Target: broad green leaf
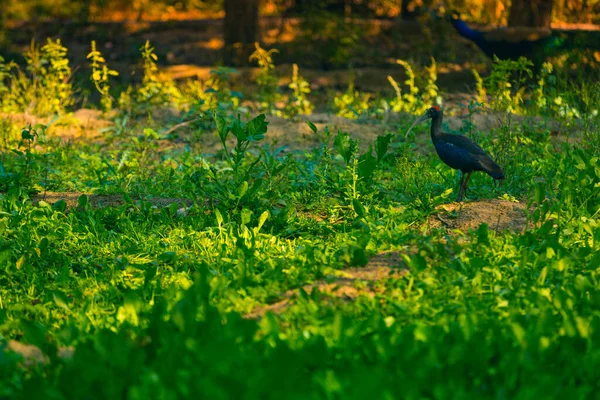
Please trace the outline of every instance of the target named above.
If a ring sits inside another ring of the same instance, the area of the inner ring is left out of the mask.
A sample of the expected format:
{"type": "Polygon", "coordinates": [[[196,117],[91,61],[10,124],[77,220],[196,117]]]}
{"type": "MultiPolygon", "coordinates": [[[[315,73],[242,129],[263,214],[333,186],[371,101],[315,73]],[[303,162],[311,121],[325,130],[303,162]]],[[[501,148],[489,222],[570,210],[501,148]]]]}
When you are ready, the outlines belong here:
{"type": "Polygon", "coordinates": [[[264,113],[259,115],[250,121],[246,124],[247,134],[247,140],[255,142],[264,139],[265,135],[267,132],[267,126],[270,122],[265,121],[265,117],[264,113]]]}
{"type": "Polygon", "coordinates": [[[548,271],[547,267],[544,267],[542,270],[538,279],[538,285],[543,286],[545,283],[548,271]]]}
{"type": "Polygon", "coordinates": [[[258,192],[261,188],[264,182],[265,181],[261,178],[259,178],[255,180],[252,186],[248,192],[248,197],[250,198],[254,198],[254,197],[258,192]]]}
{"type": "Polygon", "coordinates": [[[361,179],[369,179],[375,170],[377,166],[378,162],[376,158],[372,155],[370,151],[363,154],[359,159],[358,170],[358,174],[361,179]]]}
{"type": "Polygon", "coordinates": [[[244,124],[239,118],[234,120],[231,126],[231,131],[238,141],[239,142],[241,142],[247,140],[248,132],[244,124]]]}
{"type": "Polygon", "coordinates": [[[253,212],[250,210],[246,208],[243,208],[241,212],[241,221],[242,225],[247,225],[250,223],[253,212]]]}
{"type": "Polygon", "coordinates": [[[238,188],[238,197],[241,198],[247,193],[248,189],[248,183],[247,181],[243,181],[238,188]]]}
{"type": "Polygon", "coordinates": [[[70,311],[69,303],[68,299],[63,292],[55,291],[52,294],[54,303],[59,307],[65,310],[66,311],[70,311]]]}
{"type": "Polygon", "coordinates": [[[388,134],[383,136],[381,135],[378,136],[375,142],[375,149],[378,161],[381,161],[384,157],[388,151],[389,145],[393,137],[393,135],[392,134],[388,134]]]}
{"type": "Polygon", "coordinates": [[[349,133],[339,131],[334,140],[334,147],[342,157],[345,160],[346,164],[349,164],[352,157],[356,152],[358,148],[357,142],[351,139],[349,133]]]}
{"type": "Polygon", "coordinates": [[[266,221],[269,216],[269,212],[268,211],[264,211],[260,216],[258,222],[257,228],[257,232],[260,231],[260,230],[266,221]]]}
{"type": "Polygon", "coordinates": [[[67,205],[65,200],[63,199],[61,199],[59,200],[53,204],[52,209],[61,212],[65,212],[67,205]]]}
{"type": "Polygon", "coordinates": [[[215,215],[218,226],[221,227],[223,223],[223,217],[219,210],[217,209],[215,209],[215,215]]]}
{"type": "Polygon", "coordinates": [[[89,203],[89,199],[87,195],[85,194],[83,194],[79,196],[78,201],[78,207],[81,209],[85,208],[88,204],[89,203]]]}
{"type": "Polygon", "coordinates": [[[353,199],[352,202],[353,209],[359,218],[364,218],[366,215],[366,211],[364,207],[358,199],[353,199]]]}
{"type": "Polygon", "coordinates": [[[217,130],[218,135],[221,140],[222,141],[226,141],[228,135],[230,131],[230,128],[223,117],[219,116],[215,116],[215,119],[217,130]]]}

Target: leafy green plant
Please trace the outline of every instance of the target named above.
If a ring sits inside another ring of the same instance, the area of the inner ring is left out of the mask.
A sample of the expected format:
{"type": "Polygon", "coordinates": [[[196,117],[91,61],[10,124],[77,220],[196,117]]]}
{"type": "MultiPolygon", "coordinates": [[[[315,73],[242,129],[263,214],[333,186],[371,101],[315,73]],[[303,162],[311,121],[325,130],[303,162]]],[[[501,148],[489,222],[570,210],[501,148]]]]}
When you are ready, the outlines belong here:
{"type": "Polygon", "coordinates": [[[419,95],[420,91],[417,85],[417,78],[410,63],[403,60],[396,60],[396,63],[400,65],[404,68],[407,78],[405,82],[409,89],[407,93],[402,93],[401,87],[392,76],[388,76],[388,80],[394,89],[396,96],[390,103],[391,109],[395,112],[401,112],[418,113],[422,112],[433,104],[439,104],[441,100],[438,95],[437,78],[437,64],[433,58],[430,66],[425,67],[425,78],[424,89],[421,95],[419,95]]]}
{"type": "Polygon", "coordinates": [[[237,70],[227,67],[219,67],[210,71],[211,78],[206,83],[204,89],[197,92],[204,94],[201,98],[204,102],[207,110],[223,112],[228,111],[234,111],[240,109],[241,103],[243,96],[240,92],[234,91],[232,88],[231,80],[234,75],[238,74],[237,70]],[[206,95],[206,100],[203,99],[206,95]]]}
{"type": "Polygon", "coordinates": [[[118,76],[118,72],[114,70],[109,69],[104,58],[101,53],[96,47],[96,42],[92,40],[90,53],[86,56],[90,61],[90,65],[92,69],[91,79],[101,96],[101,100],[100,101],[104,111],[110,111],[114,100],[110,93],[110,76],[118,76]]]}
{"type": "Polygon", "coordinates": [[[431,65],[426,67],[425,68],[426,75],[424,88],[422,96],[422,101],[425,107],[426,106],[434,104],[441,104],[441,99],[439,96],[439,89],[437,85],[438,70],[437,65],[434,58],[432,56],[431,61],[431,65]]]}
{"type": "Polygon", "coordinates": [[[43,154],[37,154],[34,143],[44,136],[45,126],[38,124],[34,126],[29,125],[21,130],[20,141],[17,143],[17,147],[12,149],[12,153],[17,157],[10,174],[3,173],[3,184],[9,187],[14,186],[21,189],[29,191],[38,191],[42,188],[38,180],[42,172],[48,170],[47,159],[43,154]]]}
{"type": "Polygon", "coordinates": [[[10,91],[10,83],[8,86],[7,84],[11,79],[11,70],[17,67],[16,63],[12,62],[6,63],[3,57],[0,56],[0,105],[4,108],[8,104],[8,100],[10,91]]]}
{"type": "Polygon", "coordinates": [[[532,77],[532,69],[533,63],[522,56],[517,61],[511,60],[501,60],[495,57],[493,66],[490,75],[483,79],[487,95],[491,98],[489,106],[494,110],[505,111],[503,112],[518,114],[523,112],[524,95],[526,88],[525,82],[532,77]]]}
{"type": "Polygon", "coordinates": [[[354,212],[359,218],[363,218],[367,215],[365,208],[361,201],[361,195],[359,185],[362,184],[365,191],[368,191],[373,174],[378,166],[386,155],[392,135],[378,136],[374,144],[375,148],[376,156],[372,156],[373,149],[370,145],[368,150],[359,156],[359,145],[357,140],[351,138],[349,134],[345,132],[338,132],[334,139],[334,147],[345,162],[346,167],[345,171],[337,176],[335,182],[337,189],[343,193],[354,212]]]}
{"type": "MultiPolygon", "coordinates": [[[[181,93],[170,78],[165,74],[160,72],[156,62],[158,58],[153,47],[148,40],[144,45],[141,49],[143,65],[143,71],[142,86],[136,89],[136,100],[141,104],[146,106],[157,105],[161,105],[171,103],[178,103],[181,99],[181,93]]],[[[121,97],[120,102],[122,105],[128,101],[127,97],[121,97]]]]}
{"type": "Polygon", "coordinates": [[[252,174],[258,167],[261,160],[260,155],[256,157],[249,157],[247,151],[250,145],[264,139],[268,124],[263,113],[244,124],[239,117],[230,122],[226,121],[222,116],[216,116],[217,133],[221,143],[228,168],[220,170],[214,167],[209,169],[210,176],[216,184],[219,192],[225,202],[233,202],[235,208],[240,207],[244,202],[253,201],[264,183],[263,179],[252,174]],[[227,143],[230,133],[237,140],[234,148],[230,150],[227,143]],[[251,179],[255,179],[251,187],[250,185],[251,179]],[[231,174],[223,175],[230,170],[231,174]]]}
{"type": "Polygon", "coordinates": [[[268,50],[261,48],[258,42],[254,44],[256,49],[250,56],[250,61],[256,61],[260,69],[257,75],[256,80],[259,88],[258,97],[259,103],[258,107],[261,111],[269,113],[273,115],[279,115],[280,113],[277,107],[277,103],[281,96],[277,82],[278,80],[274,73],[275,66],[272,59],[273,54],[278,52],[277,48],[268,50]]]}
{"type": "Polygon", "coordinates": [[[483,104],[487,103],[487,92],[485,88],[483,79],[477,71],[477,70],[473,69],[470,71],[472,71],[476,84],[476,101],[479,103],[483,104]]]}
{"type": "Polygon", "coordinates": [[[544,62],[540,70],[539,74],[537,78],[537,84],[534,88],[533,93],[533,100],[535,105],[536,111],[541,112],[546,112],[550,104],[548,100],[549,97],[552,98],[549,88],[551,88],[554,83],[556,78],[552,75],[553,69],[553,65],[548,62],[544,62]]]}
{"type": "Polygon", "coordinates": [[[71,70],[67,56],[67,50],[61,43],[60,38],[55,41],[48,39],[46,44],[40,48],[32,41],[30,48],[23,54],[27,65],[25,74],[15,63],[3,64],[0,68],[3,83],[0,87],[11,87],[6,96],[2,101],[3,109],[14,111],[27,111],[37,115],[44,116],[62,113],[74,103],[73,96],[73,90],[71,82],[71,70]],[[5,85],[6,80],[10,81],[9,86],[5,85]]]}
{"type": "Polygon", "coordinates": [[[370,109],[370,105],[369,101],[371,96],[369,93],[361,93],[355,89],[353,80],[350,80],[349,85],[346,91],[340,95],[336,95],[333,99],[333,106],[337,116],[352,119],[356,119],[365,115],[370,109]]]}
{"type": "Polygon", "coordinates": [[[40,92],[38,96],[38,109],[41,114],[44,114],[45,108],[48,107],[47,111],[58,113],[73,104],[73,95],[72,86],[70,82],[71,74],[71,70],[67,56],[67,48],[62,45],[59,38],[55,41],[48,39],[46,44],[41,49],[41,58],[37,59],[33,52],[27,60],[27,61],[34,77],[38,76],[40,84],[39,88],[40,92]],[[48,101],[50,103],[43,107],[41,103],[48,101]]]}
{"type": "Polygon", "coordinates": [[[293,64],[292,80],[288,87],[294,91],[286,106],[286,115],[292,118],[298,115],[310,115],[314,109],[314,105],[308,100],[307,95],[311,92],[309,83],[301,76],[299,74],[297,64],[293,64]]]}

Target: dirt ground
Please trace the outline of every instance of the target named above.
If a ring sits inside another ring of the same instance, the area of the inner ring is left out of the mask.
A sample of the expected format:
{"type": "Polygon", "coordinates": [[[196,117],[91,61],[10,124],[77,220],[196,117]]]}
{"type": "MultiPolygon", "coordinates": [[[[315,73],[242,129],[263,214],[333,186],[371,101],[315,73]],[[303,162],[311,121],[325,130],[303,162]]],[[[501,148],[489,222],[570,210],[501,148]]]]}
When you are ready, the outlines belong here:
{"type": "MultiPolygon", "coordinates": [[[[400,126],[406,127],[415,120],[417,116],[390,112],[379,121],[345,119],[330,113],[314,113],[308,116],[300,116],[294,120],[273,116],[267,116],[268,132],[263,142],[269,144],[272,148],[285,147],[287,151],[301,151],[313,148],[321,144],[322,139],[320,134],[314,134],[306,122],[312,122],[321,134],[326,126],[334,136],[338,130],[349,133],[354,139],[358,139],[362,147],[366,148],[380,135],[388,133],[404,133],[398,131],[400,126]]],[[[105,139],[100,130],[114,124],[99,111],[90,109],[80,109],[55,121],[49,118],[40,118],[27,114],[0,114],[0,118],[10,118],[14,124],[23,126],[41,124],[49,126],[46,132],[48,137],[56,137],[69,141],[85,141],[91,143],[104,143],[105,139]]],[[[176,134],[178,140],[162,139],[163,147],[178,147],[190,142],[200,146],[202,152],[206,154],[214,154],[221,149],[221,142],[214,132],[195,133],[190,125],[180,121],[179,117],[181,113],[173,109],[164,108],[155,110],[153,117],[155,123],[163,127],[158,133],[163,135],[169,131],[176,134]]],[[[459,130],[468,116],[460,103],[468,102],[468,96],[464,94],[453,98],[444,105],[448,115],[444,116],[444,122],[450,130],[459,130]]],[[[472,121],[479,131],[487,132],[502,127],[505,123],[505,116],[499,113],[477,114],[473,115],[472,121]]],[[[541,118],[515,115],[511,121],[511,127],[517,127],[523,123],[543,125],[541,118]]],[[[557,135],[561,131],[560,123],[544,121],[545,127],[557,135]]],[[[426,134],[420,134],[414,139],[422,145],[428,143],[430,137],[426,134]]],[[[235,139],[231,137],[228,146],[235,146],[235,139]]],[[[421,132],[428,131],[424,122],[420,128],[421,132]]],[[[554,138],[559,141],[565,139],[560,134],[554,138]]],[[[131,122],[130,126],[136,123],[143,124],[143,120],[131,122]]],[[[576,133],[572,139],[577,140],[576,133]]]]}
{"type": "MultiPolygon", "coordinates": [[[[377,292],[376,283],[382,280],[399,278],[408,272],[401,251],[391,251],[378,254],[371,258],[366,266],[349,268],[339,271],[335,274],[312,284],[303,286],[302,289],[308,293],[315,289],[333,296],[349,300],[354,300],[360,295],[374,296],[377,292]],[[366,283],[364,287],[357,287],[357,283],[366,283]]],[[[284,311],[292,304],[299,294],[300,289],[294,289],[283,294],[277,302],[267,305],[258,307],[243,317],[251,319],[257,319],[261,317],[268,311],[278,314],[284,311]]]]}
{"type": "MultiPolygon", "coordinates": [[[[77,192],[42,192],[31,197],[32,203],[36,205],[41,201],[45,201],[51,205],[55,204],[58,200],[64,200],[66,204],[66,212],[78,207],[78,201],[80,196],[87,195],[89,203],[93,208],[112,207],[117,207],[127,203],[122,195],[100,195],[77,192]]],[[[177,204],[183,210],[186,206],[190,206],[193,204],[192,200],[180,198],[148,198],[143,200],[148,202],[155,207],[167,207],[173,204],[177,204]]],[[[131,199],[135,202],[142,199],[131,199]]]]}
{"type": "Polygon", "coordinates": [[[497,199],[491,200],[482,200],[474,202],[453,203],[441,205],[436,208],[437,212],[429,217],[428,221],[431,228],[445,228],[449,230],[457,229],[464,232],[470,229],[476,229],[483,223],[487,224],[489,229],[497,232],[506,230],[521,233],[525,230],[527,226],[526,205],[522,202],[515,202],[497,199]]]}

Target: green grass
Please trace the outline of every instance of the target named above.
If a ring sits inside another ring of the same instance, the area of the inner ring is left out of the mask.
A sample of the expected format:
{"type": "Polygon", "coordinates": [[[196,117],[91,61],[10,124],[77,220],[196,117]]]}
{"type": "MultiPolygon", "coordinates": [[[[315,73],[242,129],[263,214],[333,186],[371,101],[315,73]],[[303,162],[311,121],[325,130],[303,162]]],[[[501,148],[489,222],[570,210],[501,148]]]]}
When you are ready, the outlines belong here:
{"type": "MultiPolygon", "coordinates": [[[[411,120],[400,122],[371,143],[359,143],[344,133],[315,130],[322,138],[320,146],[287,156],[264,144],[269,117],[233,114],[231,99],[219,91],[212,110],[193,128],[198,136],[216,134],[224,145],[216,155],[206,155],[192,139],[184,147],[159,133],[169,128],[132,112],[149,104],[133,95],[129,113],[119,108],[114,127],[103,132],[102,143],[86,140],[66,142],[55,137],[47,125],[29,127],[6,121],[2,126],[3,153],[0,168],[0,348],[11,338],[38,346],[48,357],[47,365],[23,365],[18,355],[0,351],[0,398],[88,399],[93,398],[163,399],[186,398],[340,398],[472,399],[593,398],[600,383],[600,172],[595,117],[587,120],[585,141],[557,142],[550,133],[552,116],[541,113],[544,122],[482,132],[474,127],[470,133],[501,162],[508,180],[498,188],[482,173],[472,175],[469,200],[511,198],[527,204],[529,227],[523,232],[496,231],[491,225],[456,233],[427,227],[436,206],[454,201],[459,177],[432,153],[418,150],[413,137],[402,139],[411,120]],[[358,298],[350,300],[317,290],[300,290],[280,314],[268,313],[258,320],[242,318],[253,310],[281,299],[286,291],[325,281],[338,270],[366,264],[374,255],[389,250],[400,251],[408,273],[380,279],[373,297],[357,282],[358,298]],[[28,197],[45,190],[124,195],[123,206],[93,207],[88,196],[80,197],[78,207],[67,210],[65,202],[32,204],[28,197]],[[182,214],[179,205],[152,207],[154,197],[185,198],[194,204],[182,214]],[[58,347],[74,346],[72,359],[57,357],[58,347]]],[[[568,131],[577,137],[578,126],[565,118],[568,131]]],[[[164,97],[160,78],[148,82],[164,97]]],[[[585,105],[598,108],[597,97],[585,105]]],[[[426,128],[417,129],[420,142],[426,128]]]]}

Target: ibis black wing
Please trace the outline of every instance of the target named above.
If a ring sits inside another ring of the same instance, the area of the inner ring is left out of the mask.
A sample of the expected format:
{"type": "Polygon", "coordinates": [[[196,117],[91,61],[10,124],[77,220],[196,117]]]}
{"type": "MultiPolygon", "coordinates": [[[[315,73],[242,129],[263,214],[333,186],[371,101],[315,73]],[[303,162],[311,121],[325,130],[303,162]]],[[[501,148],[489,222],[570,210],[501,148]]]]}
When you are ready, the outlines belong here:
{"type": "Polygon", "coordinates": [[[480,170],[487,173],[495,179],[505,179],[501,169],[481,147],[477,143],[465,136],[460,135],[446,134],[441,140],[447,143],[462,149],[465,150],[478,166],[480,170]]]}
{"type": "Polygon", "coordinates": [[[465,136],[461,135],[449,134],[445,134],[441,140],[452,145],[460,148],[466,151],[472,155],[487,155],[483,149],[475,142],[469,138],[465,136]]]}

